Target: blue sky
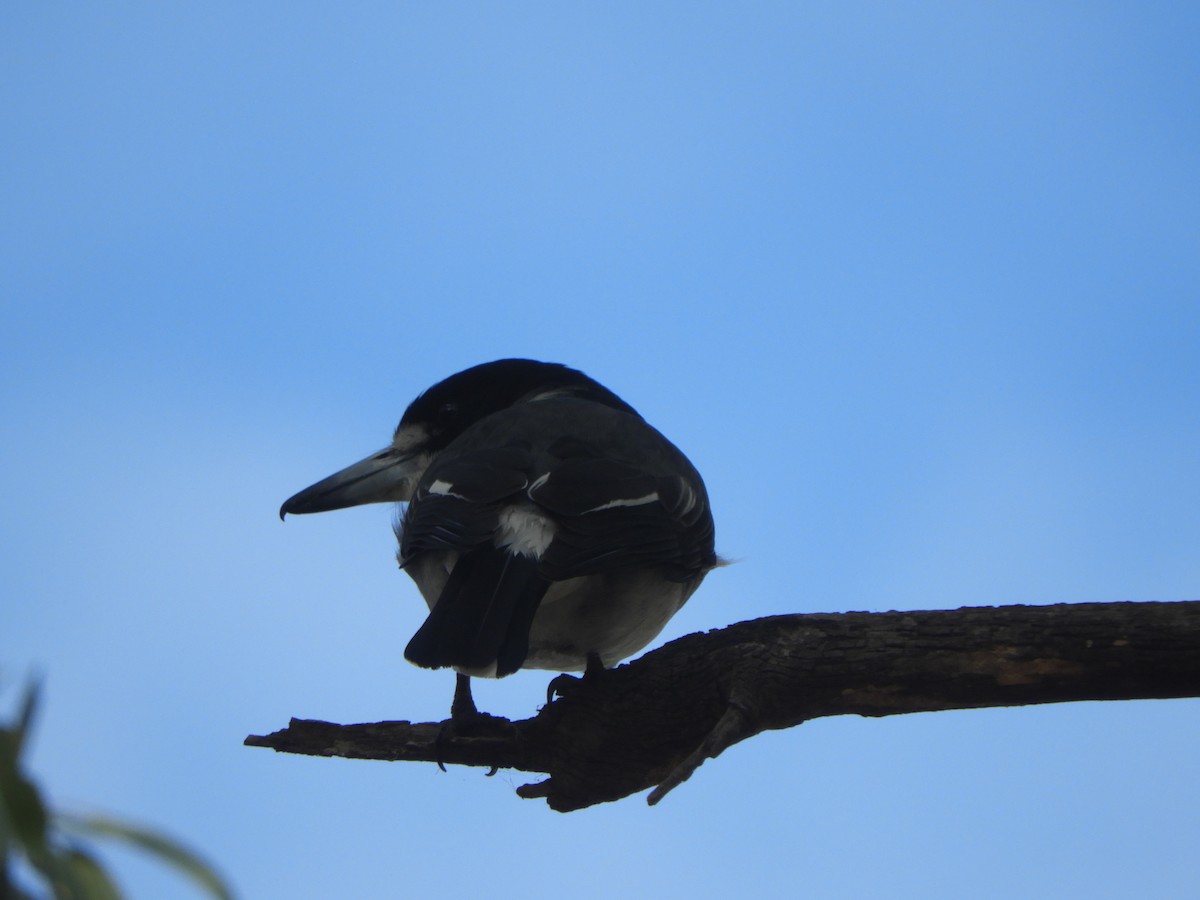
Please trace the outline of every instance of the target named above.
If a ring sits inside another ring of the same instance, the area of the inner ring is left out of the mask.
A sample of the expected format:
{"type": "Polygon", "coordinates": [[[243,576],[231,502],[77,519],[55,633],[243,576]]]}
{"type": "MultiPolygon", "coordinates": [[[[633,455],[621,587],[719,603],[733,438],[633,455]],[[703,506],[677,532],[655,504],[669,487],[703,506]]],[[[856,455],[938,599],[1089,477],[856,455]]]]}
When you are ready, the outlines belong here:
{"type": "MultiPolygon", "coordinates": [[[[815,722],[738,745],[651,811],[640,798],[564,816],[512,796],[518,774],[284,757],[240,744],[296,715],[342,721],[443,717],[453,677],[408,666],[401,650],[424,616],[415,587],[394,568],[390,510],[377,506],[279,523],[278,504],[296,490],[383,445],[406,403],[423,387],[472,363],[515,354],[572,363],[615,389],[689,454],[708,480],[720,550],[738,564],[714,573],[662,638],[774,613],[1200,597],[1200,9],[1190,3],[689,3],[640,4],[7,4],[0,13],[0,193],[0,404],[5,501],[0,508],[0,674],[10,688],[33,669],[48,683],[32,763],[57,802],[156,823],[203,849],[248,898],[464,893],[499,897],[723,896],[749,889],[831,897],[1185,896],[1200,882],[1200,701],[1089,704],[815,722]]],[[[533,671],[476,689],[481,707],[514,717],[534,712],[548,676],[533,671]]],[[[188,887],[129,853],[109,855],[133,897],[191,896],[188,887]]]]}

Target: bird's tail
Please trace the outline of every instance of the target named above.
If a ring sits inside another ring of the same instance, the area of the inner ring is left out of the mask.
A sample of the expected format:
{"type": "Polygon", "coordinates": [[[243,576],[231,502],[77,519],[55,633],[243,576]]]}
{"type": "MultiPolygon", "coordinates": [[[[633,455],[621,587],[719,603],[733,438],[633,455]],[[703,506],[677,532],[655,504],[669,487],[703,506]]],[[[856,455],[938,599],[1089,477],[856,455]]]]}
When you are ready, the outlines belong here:
{"type": "Polygon", "coordinates": [[[487,669],[495,662],[497,678],[508,675],[520,668],[528,653],[529,633],[536,612],[550,582],[540,574],[538,560],[488,546],[475,548],[460,555],[437,602],[425,622],[406,647],[405,658],[417,665],[429,668],[454,667],[469,671],[487,669]]]}

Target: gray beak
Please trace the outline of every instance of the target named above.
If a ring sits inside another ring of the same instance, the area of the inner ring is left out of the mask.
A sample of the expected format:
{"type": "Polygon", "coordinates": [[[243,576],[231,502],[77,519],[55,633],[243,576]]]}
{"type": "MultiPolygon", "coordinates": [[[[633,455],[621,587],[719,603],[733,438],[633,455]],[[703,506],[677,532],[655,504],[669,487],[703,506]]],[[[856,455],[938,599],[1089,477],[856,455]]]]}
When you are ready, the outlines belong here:
{"type": "Polygon", "coordinates": [[[429,460],[427,454],[402,451],[394,447],[388,447],[318,482],[289,498],[280,509],[281,520],[289,513],[302,514],[320,512],[379,502],[398,502],[407,501],[429,460]]]}

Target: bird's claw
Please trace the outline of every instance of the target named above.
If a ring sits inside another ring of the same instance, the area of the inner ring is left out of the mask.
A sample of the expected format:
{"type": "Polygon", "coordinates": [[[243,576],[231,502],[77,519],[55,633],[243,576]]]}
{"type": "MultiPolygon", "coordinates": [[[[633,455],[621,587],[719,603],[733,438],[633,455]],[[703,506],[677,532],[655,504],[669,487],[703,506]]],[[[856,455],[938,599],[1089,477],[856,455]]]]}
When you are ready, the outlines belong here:
{"type": "Polygon", "coordinates": [[[551,680],[547,687],[547,704],[552,703],[558,697],[565,698],[576,692],[585,685],[594,683],[602,677],[606,670],[598,653],[588,652],[586,666],[582,676],[575,676],[565,673],[557,676],[551,680]]]}
{"type": "MultiPolygon", "coordinates": [[[[441,722],[435,742],[435,761],[441,771],[446,772],[444,749],[448,742],[462,738],[507,737],[513,729],[512,722],[505,718],[475,711],[471,716],[454,716],[441,722]]],[[[494,775],[498,767],[492,767],[487,775],[494,775]]]]}
{"type": "Polygon", "coordinates": [[[584,681],[582,677],[564,673],[554,677],[547,686],[546,699],[547,704],[553,703],[556,697],[566,697],[578,689],[584,681]]]}
{"type": "MultiPolygon", "coordinates": [[[[469,677],[458,673],[456,680],[456,687],[451,709],[451,717],[441,723],[435,742],[435,761],[441,771],[446,772],[443,750],[447,741],[461,737],[471,737],[498,736],[507,732],[511,727],[511,722],[504,718],[480,712],[475,705],[471,691],[469,677]]],[[[498,768],[493,766],[487,774],[494,775],[498,768]]]]}

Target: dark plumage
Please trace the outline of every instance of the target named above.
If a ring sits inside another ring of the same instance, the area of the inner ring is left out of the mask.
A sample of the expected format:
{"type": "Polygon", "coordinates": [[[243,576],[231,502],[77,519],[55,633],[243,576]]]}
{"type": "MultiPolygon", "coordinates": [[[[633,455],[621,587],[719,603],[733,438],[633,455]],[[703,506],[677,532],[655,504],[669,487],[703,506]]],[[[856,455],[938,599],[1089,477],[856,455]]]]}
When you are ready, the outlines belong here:
{"type": "Polygon", "coordinates": [[[638,651],[654,638],[716,564],[713,521],[703,480],[685,456],[620,398],[580,372],[557,364],[511,359],[479,365],[445,379],[418,396],[406,410],[389,447],[300,492],[282,505],[281,514],[315,512],[372,502],[397,501],[409,504],[396,527],[401,565],[416,582],[431,612],[406,649],[406,658],[426,668],[451,667],[466,675],[505,676],[521,667],[581,671],[592,656],[608,667],[638,651]]]}

